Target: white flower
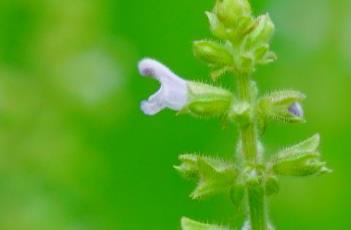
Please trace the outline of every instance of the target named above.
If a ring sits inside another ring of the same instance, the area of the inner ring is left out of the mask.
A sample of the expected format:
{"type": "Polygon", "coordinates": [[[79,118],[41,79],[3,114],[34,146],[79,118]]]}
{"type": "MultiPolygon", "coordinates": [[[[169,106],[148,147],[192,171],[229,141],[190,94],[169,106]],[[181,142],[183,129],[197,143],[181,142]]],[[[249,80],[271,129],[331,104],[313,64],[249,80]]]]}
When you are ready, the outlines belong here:
{"type": "Polygon", "coordinates": [[[178,111],[183,108],[186,104],[188,99],[188,93],[187,82],[172,72],[169,68],[157,61],[149,58],[145,58],[139,62],[138,68],[141,75],[145,76],[149,76],[159,81],[161,85],[160,89],[154,94],[149,97],[148,100],[142,101],[141,108],[144,113],[148,115],[152,115],[156,114],[162,110],[162,109],[167,108],[178,111]]]}

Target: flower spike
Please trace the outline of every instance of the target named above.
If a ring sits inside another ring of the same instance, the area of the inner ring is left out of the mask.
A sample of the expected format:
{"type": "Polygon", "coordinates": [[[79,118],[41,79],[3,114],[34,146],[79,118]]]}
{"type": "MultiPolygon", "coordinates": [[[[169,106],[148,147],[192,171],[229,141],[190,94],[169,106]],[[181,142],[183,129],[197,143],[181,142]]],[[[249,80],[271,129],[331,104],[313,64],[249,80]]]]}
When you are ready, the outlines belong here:
{"type": "Polygon", "coordinates": [[[172,72],[169,68],[157,61],[149,58],[145,58],[139,62],[139,72],[144,76],[149,76],[157,80],[161,83],[161,87],[156,93],[152,95],[146,100],[141,103],[141,108],[143,112],[147,115],[154,115],[162,110],[162,109],[167,108],[178,111],[185,106],[188,97],[188,93],[186,81],[181,78],[172,72]]]}

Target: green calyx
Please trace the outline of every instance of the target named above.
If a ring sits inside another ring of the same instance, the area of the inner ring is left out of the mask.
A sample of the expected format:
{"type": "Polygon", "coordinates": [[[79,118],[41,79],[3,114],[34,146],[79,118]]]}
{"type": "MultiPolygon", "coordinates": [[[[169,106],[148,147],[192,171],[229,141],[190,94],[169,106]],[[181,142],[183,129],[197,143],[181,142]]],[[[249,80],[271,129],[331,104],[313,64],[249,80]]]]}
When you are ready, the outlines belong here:
{"type": "Polygon", "coordinates": [[[196,117],[204,118],[217,117],[225,116],[228,112],[230,107],[234,100],[234,95],[230,91],[217,87],[197,82],[187,81],[188,91],[188,103],[184,107],[179,113],[182,114],[186,113],[192,115],[196,117]]]}
{"type": "Polygon", "coordinates": [[[256,108],[258,116],[261,120],[261,122],[265,123],[271,120],[275,120],[287,123],[302,123],[305,121],[304,117],[304,113],[302,107],[302,103],[305,99],[305,95],[299,91],[289,90],[283,90],[281,91],[276,91],[268,94],[264,96],[258,100],[256,108]]]}
{"type": "Polygon", "coordinates": [[[206,63],[211,67],[217,67],[232,66],[233,62],[233,60],[232,56],[230,52],[226,46],[214,41],[206,40],[201,40],[193,42],[193,50],[194,56],[206,63]]]}
{"type": "Polygon", "coordinates": [[[279,175],[296,176],[305,176],[317,174],[323,174],[331,171],[326,167],[326,163],[320,160],[320,154],[318,150],[320,139],[319,135],[317,134],[310,138],[300,143],[280,151],[274,157],[271,161],[272,167],[273,172],[279,175]]]}
{"type": "Polygon", "coordinates": [[[178,166],[174,166],[175,169],[187,178],[199,180],[195,190],[191,194],[192,199],[199,199],[211,196],[217,194],[225,192],[229,192],[236,178],[238,173],[236,168],[232,162],[227,162],[220,159],[197,155],[191,154],[184,154],[179,157],[181,164],[178,166]]]}
{"type": "Polygon", "coordinates": [[[252,13],[250,3],[246,0],[217,0],[213,11],[217,16],[220,22],[227,27],[231,27],[235,28],[241,18],[251,16],[252,13]]]}

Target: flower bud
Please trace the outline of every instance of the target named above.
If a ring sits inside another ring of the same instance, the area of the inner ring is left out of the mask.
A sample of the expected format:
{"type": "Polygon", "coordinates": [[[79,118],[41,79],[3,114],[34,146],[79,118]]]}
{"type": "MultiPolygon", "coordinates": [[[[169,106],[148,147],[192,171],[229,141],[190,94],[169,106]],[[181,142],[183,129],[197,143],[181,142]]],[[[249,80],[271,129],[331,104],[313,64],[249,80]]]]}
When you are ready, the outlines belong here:
{"type": "Polygon", "coordinates": [[[246,0],[217,0],[215,5],[214,12],[217,16],[220,21],[227,27],[234,27],[237,25],[238,21],[241,17],[250,16],[252,12],[251,11],[251,7],[248,1],[246,0]]]}
{"type": "Polygon", "coordinates": [[[250,122],[252,119],[252,114],[250,104],[247,102],[240,102],[236,103],[233,103],[232,109],[231,110],[228,116],[230,120],[234,120],[233,121],[241,126],[245,126],[250,123],[250,122]]]}
{"type": "Polygon", "coordinates": [[[145,114],[149,115],[153,115],[166,108],[200,117],[208,117],[219,116],[228,112],[234,95],[230,92],[221,88],[185,80],[179,77],[168,68],[162,64],[155,60],[146,58],[139,63],[139,70],[142,75],[146,76],[150,76],[156,80],[160,81],[161,85],[160,89],[146,100],[142,102],[141,107],[145,114]]]}
{"type": "Polygon", "coordinates": [[[275,29],[275,27],[269,15],[267,14],[265,15],[259,16],[256,20],[256,25],[249,35],[248,34],[247,40],[245,45],[246,49],[259,48],[269,43],[271,39],[275,29]]]}
{"type": "Polygon", "coordinates": [[[195,41],[193,44],[193,52],[195,56],[196,57],[202,61],[203,61],[212,67],[219,67],[228,66],[232,65],[233,61],[232,55],[230,53],[226,48],[224,45],[220,44],[217,42],[205,40],[201,40],[199,41],[195,41]]]}
{"type": "Polygon", "coordinates": [[[320,139],[319,135],[317,134],[312,137],[300,143],[278,152],[272,161],[272,168],[275,173],[279,175],[298,176],[306,176],[316,174],[321,174],[330,172],[330,170],[326,167],[326,163],[320,160],[320,154],[318,150],[320,139]]]}
{"type": "Polygon", "coordinates": [[[286,90],[284,91],[277,91],[269,94],[263,97],[258,101],[257,106],[257,110],[259,114],[260,118],[270,119],[275,120],[291,123],[299,123],[304,122],[304,112],[300,103],[305,99],[305,95],[300,92],[291,90],[286,90]]]}
{"type": "Polygon", "coordinates": [[[182,230],[230,230],[230,228],[224,227],[224,226],[208,224],[203,223],[189,219],[190,218],[183,217],[181,220],[181,226],[182,230]]]}
{"type": "Polygon", "coordinates": [[[210,26],[210,29],[214,36],[215,36],[220,39],[224,39],[222,40],[228,39],[228,33],[227,29],[219,20],[216,14],[212,12],[208,12],[207,10],[206,14],[208,18],[210,26]]]}

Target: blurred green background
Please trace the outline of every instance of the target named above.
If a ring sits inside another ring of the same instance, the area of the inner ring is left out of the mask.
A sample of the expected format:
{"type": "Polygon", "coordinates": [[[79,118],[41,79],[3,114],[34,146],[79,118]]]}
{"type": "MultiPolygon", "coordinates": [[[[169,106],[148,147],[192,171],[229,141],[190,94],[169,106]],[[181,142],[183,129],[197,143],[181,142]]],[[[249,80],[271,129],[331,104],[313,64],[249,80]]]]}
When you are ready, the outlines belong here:
{"type": "MultiPolygon", "coordinates": [[[[202,202],[189,200],[188,195],[194,185],[183,180],[171,167],[177,163],[177,155],[186,152],[199,152],[228,157],[233,153],[237,136],[235,128],[214,120],[198,120],[185,116],[176,117],[172,111],[165,111],[154,117],[146,117],[139,109],[139,103],[158,88],[157,82],[141,78],[137,72],[136,64],[143,56],[151,56],[167,64],[179,74],[188,78],[209,82],[208,69],[192,57],[191,42],[196,39],[211,37],[204,11],[212,8],[213,0],[192,1],[186,0],[170,1],[148,0],[129,1],[113,0],[0,0],[0,229],[7,230],[138,230],[179,229],[179,218],[184,215],[195,219],[226,223],[234,214],[226,196],[218,197],[202,202]]],[[[323,177],[299,178],[281,178],[281,192],[270,199],[270,215],[277,229],[291,230],[324,229],[351,229],[351,180],[350,153],[351,123],[351,0],[251,0],[256,15],[269,11],[277,28],[273,46],[279,57],[277,63],[257,69],[256,77],[262,93],[275,89],[287,88],[300,89],[308,95],[305,105],[307,124],[297,126],[272,124],[263,139],[266,144],[267,154],[320,132],[322,137],[322,154],[335,173],[323,177]]],[[[219,83],[229,88],[232,80],[228,77],[219,83]]]]}

